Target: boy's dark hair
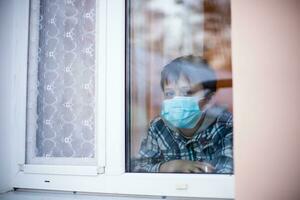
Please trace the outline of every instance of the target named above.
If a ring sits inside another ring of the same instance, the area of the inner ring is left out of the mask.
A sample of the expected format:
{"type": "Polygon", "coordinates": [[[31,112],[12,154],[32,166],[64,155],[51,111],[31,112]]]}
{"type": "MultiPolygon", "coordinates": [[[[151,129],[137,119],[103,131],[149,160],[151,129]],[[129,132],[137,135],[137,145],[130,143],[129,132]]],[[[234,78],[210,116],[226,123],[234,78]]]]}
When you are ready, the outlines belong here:
{"type": "Polygon", "coordinates": [[[205,60],[198,56],[189,55],[189,56],[178,57],[169,63],[165,66],[164,67],[161,73],[161,82],[160,82],[162,90],[164,91],[164,85],[173,82],[177,82],[181,74],[182,75],[191,83],[194,84],[201,84],[204,90],[207,89],[209,90],[209,93],[214,93],[216,90],[216,76],[213,69],[209,66],[205,60]]]}

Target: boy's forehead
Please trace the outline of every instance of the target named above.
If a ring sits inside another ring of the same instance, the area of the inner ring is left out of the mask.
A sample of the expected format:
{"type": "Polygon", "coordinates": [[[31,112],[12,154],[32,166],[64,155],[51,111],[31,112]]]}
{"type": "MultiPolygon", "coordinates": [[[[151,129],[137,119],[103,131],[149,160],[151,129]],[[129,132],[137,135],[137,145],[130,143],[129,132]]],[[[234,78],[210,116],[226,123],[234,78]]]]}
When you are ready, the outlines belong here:
{"type": "Polygon", "coordinates": [[[203,87],[201,83],[196,83],[192,82],[189,80],[184,76],[181,76],[177,79],[179,80],[166,80],[164,83],[164,87],[165,89],[169,88],[173,88],[188,87],[192,89],[196,89],[200,90],[204,88],[203,87]]]}
{"type": "Polygon", "coordinates": [[[177,85],[180,86],[190,86],[191,84],[189,80],[183,77],[181,78],[179,78],[177,82],[177,85]]]}
{"type": "Polygon", "coordinates": [[[189,85],[190,83],[190,82],[187,78],[182,75],[180,75],[177,79],[173,78],[169,78],[164,81],[164,86],[167,87],[182,85],[182,84],[189,85]]]}

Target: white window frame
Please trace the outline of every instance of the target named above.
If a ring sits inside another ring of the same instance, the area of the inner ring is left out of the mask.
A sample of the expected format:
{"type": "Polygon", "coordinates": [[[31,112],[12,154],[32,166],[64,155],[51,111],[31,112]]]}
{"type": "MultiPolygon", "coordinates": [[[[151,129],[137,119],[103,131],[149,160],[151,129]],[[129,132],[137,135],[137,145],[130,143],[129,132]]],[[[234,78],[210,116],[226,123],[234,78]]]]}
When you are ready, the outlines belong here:
{"type": "Polygon", "coordinates": [[[14,5],[16,14],[14,19],[15,35],[16,40],[15,45],[15,55],[18,59],[14,61],[16,79],[14,84],[17,96],[14,100],[16,125],[12,136],[15,142],[15,146],[19,148],[13,148],[13,187],[18,188],[23,188],[70,191],[124,194],[169,196],[188,197],[217,198],[234,199],[234,175],[178,174],[128,173],[125,170],[125,20],[125,0],[97,0],[97,8],[101,12],[97,12],[97,56],[96,61],[99,69],[97,72],[98,79],[97,86],[97,110],[96,114],[97,124],[97,146],[102,148],[97,148],[98,158],[98,167],[82,166],[34,165],[25,165],[25,158],[26,122],[26,85],[28,36],[29,0],[23,0],[14,5]],[[27,34],[18,34],[20,32],[27,34]]]}

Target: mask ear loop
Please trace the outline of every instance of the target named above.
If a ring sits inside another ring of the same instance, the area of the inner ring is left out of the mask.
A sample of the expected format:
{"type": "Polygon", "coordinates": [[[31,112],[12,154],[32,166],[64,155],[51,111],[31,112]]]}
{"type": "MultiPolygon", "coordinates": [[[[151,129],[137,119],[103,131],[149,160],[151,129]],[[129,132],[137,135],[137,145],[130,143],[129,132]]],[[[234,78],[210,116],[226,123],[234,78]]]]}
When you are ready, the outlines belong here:
{"type": "Polygon", "coordinates": [[[204,92],[204,96],[199,98],[198,102],[201,101],[206,101],[204,106],[203,107],[202,109],[201,107],[202,112],[204,113],[210,108],[213,106],[210,102],[210,101],[215,94],[215,92],[212,92],[208,89],[207,88],[204,92]]]}
{"type": "Polygon", "coordinates": [[[207,98],[204,96],[200,96],[202,97],[194,97],[197,102],[205,100],[207,98]]]}

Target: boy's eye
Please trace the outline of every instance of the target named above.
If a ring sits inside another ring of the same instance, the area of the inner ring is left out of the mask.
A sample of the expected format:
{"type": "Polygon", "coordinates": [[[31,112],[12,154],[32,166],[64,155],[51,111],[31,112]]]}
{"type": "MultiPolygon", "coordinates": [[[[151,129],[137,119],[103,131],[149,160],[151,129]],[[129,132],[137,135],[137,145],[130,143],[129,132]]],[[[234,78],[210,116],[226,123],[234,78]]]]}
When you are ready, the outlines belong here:
{"type": "Polygon", "coordinates": [[[166,91],[165,93],[165,97],[168,98],[172,98],[174,96],[175,92],[173,91],[166,91]]]}
{"type": "Polygon", "coordinates": [[[181,91],[180,94],[180,96],[187,96],[188,94],[188,92],[186,91],[181,91]]]}

